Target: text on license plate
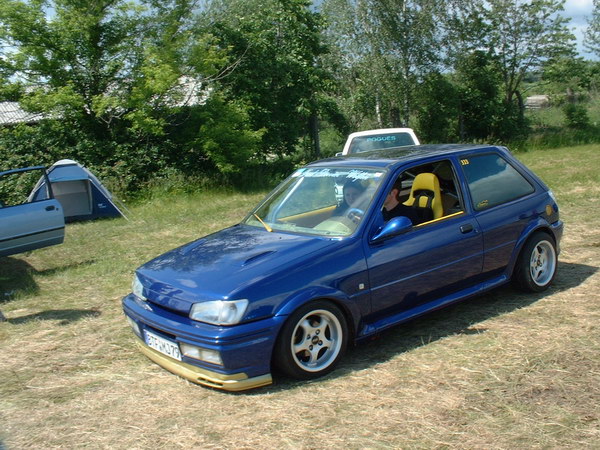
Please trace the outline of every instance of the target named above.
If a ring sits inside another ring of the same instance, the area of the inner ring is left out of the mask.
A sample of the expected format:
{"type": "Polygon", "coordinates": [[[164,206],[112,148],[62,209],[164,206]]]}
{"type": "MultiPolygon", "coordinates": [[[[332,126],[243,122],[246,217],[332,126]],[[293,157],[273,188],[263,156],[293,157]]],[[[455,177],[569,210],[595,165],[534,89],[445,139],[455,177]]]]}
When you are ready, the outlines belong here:
{"type": "Polygon", "coordinates": [[[144,330],[145,341],[148,346],[170,357],[181,361],[181,355],[178,344],[169,340],[163,338],[151,332],[144,330]]]}

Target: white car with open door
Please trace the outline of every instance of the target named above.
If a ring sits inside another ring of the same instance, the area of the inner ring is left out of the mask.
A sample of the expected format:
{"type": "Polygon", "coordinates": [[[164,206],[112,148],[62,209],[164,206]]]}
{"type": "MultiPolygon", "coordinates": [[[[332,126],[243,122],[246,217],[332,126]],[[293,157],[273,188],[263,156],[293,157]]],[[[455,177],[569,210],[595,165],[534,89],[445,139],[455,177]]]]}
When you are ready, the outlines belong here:
{"type": "Polygon", "coordinates": [[[6,256],[62,243],[64,239],[65,229],[65,222],[61,204],[53,196],[51,184],[47,181],[45,191],[36,201],[29,201],[27,197],[29,193],[41,176],[47,177],[45,166],[37,166],[0,172],[0,257],[6,256]]]}

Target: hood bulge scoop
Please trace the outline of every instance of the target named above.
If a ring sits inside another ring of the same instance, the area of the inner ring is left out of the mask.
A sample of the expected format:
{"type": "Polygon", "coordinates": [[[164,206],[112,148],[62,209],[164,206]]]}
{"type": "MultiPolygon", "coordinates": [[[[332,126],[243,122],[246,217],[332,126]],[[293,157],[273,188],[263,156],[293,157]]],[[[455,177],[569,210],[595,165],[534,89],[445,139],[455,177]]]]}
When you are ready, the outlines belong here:
{"type": "Polygon", "coordinates": [[[266,251],[258,253],[252,256],[251,256],[242,263],[242,267],[250,264],[255,262],[268,255],[275,253],[275,251],[269,250],[271,251],[266,251]]]}

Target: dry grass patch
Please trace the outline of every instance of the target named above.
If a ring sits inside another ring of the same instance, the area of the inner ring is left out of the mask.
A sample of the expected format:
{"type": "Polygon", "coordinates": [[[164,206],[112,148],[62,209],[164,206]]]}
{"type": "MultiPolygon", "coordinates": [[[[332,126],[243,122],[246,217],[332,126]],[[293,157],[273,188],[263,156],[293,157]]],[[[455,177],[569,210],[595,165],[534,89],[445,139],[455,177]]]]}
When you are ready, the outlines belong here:
{"type": "Polygon", "coordinates": [[[133,207],[133,219],[69,225],[65,245],[0,260],[0,308],[8,318],[0,327],[0,448],[204,448],[208,449],[237,448],[465,448],[597,448],[600,441],[600,272],[600,219],[597,215],[600,157],[600,148],[592,146],[519,155],[551,185],[559,199],[566,228],[557,282],[546,294],[526,295],[505,287],[386,332],[381,337],[350,350],[337,371],[320,380],[301,383],[278,377],[274,385],[246,393],[230,394],[193,385],[159,368],[135,350],[134,338],[122,314],[120,300],[129,290],[133,270],[146,260],[176,246],[240,220],[261,195],[216,193],[160,199],[133,207]]]}

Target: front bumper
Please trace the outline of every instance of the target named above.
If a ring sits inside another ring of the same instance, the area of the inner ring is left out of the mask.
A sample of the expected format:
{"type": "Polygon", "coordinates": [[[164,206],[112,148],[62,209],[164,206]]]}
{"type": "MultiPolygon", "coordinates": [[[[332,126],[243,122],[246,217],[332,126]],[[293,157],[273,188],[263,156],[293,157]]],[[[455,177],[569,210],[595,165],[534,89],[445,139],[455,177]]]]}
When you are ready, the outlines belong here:
{"type": "Polygon", "coordinates": [[[231,374],[227,375],[189,364],[173,359],[151,348],[139,341],[138,346],[142,352],[153,361],[165,369],[190,381],[198,384],[228,391],[240,391],[264,386],[272,383],[272,378],[270,373],[256,377],[250,378],[244,373],[231,374]]]}
{"type": "Polygon", "coordinates": [[[162,367],[192,382],[199,384],[229,391],[239,391],[271,384],[271,357],[275,341],[285,317],[272,317],[254,322],[225,327],[210,325],[195,321],[167,310],[158,305],[143,301],[131,294],[123,299],[123,307],[125,315],[137,324],[140,333],[138,345],[143,353],[162,367]],[[175,359],[148,346],[143,340],[144,330],[151,332],[171,341],[178,346],[184,343],[215,351],[220,354],[223,365],[212,364],[182,355],[182,360],[175,359]]]}

